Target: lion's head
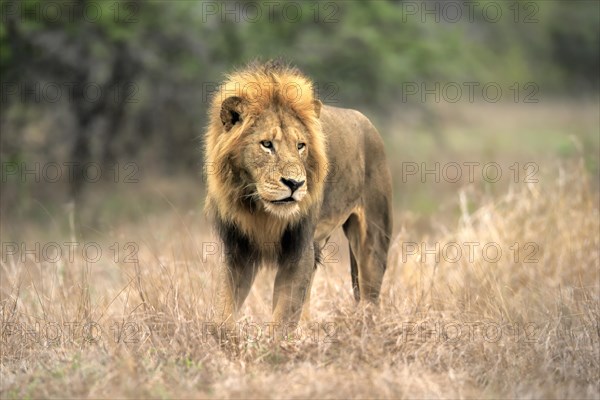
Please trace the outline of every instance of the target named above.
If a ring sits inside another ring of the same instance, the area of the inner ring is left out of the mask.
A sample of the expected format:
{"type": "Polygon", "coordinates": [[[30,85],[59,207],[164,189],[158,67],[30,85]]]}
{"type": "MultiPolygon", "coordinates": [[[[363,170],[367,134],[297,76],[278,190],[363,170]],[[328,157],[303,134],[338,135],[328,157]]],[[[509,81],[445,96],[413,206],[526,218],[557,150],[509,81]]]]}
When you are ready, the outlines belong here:
{"type": "Polygon", "coordinates": [[[276,63],[268,63],[264,65],[254,65],[228,76],[213,98],[206,137],[205,153],[208,196],[207,209],[216,212],[221,219],[242,225],[242,230],[249,231],[243,225],[250,224],[249,218],[272,218],[287,223],[296,221],[305,216],[320,205],[327,168],[326,144],[319,121],[321,104],[313,95],[312,82],[294,68],[276,63]]]}

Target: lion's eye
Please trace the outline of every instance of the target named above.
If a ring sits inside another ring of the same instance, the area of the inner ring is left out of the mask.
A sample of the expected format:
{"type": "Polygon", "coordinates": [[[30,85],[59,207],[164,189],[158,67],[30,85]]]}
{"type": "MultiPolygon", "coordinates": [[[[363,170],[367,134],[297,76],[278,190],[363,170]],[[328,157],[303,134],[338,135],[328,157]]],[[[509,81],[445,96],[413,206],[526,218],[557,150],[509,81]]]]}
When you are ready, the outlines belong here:
{"type": "Polygon", "coordinates": [[[297,148],[299,150],[300,150],[306,147],[305,143],[298,143],[297,148]]]}
{"type": "Polygon", "coordinates": [[[265,148],[268,149],[272,149],[273,147],[273,145],[271,141],[264,140],[259,143],[265,148]]]}

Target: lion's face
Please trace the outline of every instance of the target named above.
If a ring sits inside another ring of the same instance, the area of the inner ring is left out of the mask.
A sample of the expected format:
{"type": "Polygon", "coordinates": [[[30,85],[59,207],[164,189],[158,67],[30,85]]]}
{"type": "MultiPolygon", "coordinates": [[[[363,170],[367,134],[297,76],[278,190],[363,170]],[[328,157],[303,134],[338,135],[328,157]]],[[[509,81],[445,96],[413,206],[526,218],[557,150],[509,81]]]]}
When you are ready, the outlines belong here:
{"type": "Polygon", "coordinates": [[[285,110],[269,109],[256,118],[253,124],[246,132],[241,148],[240,161],[240,169],[246,172],[245,183],[255,201],[260,202],[266,211],[280,217],[286,217],[298,213],[309,189],[309,181],[307,177],[306,166],[310,150],[307,129],[293,113],[285,110]]]}
{"type": "Polygon", "coordinates": [[[325,181],[328,172],[327,141],[322,131],[320,120],[321,102],[313,96],[312,82],[294,69],[267,69],[260,67],[230,75],[213,98],[210,113],[210,121],[205,143],[205,160],[207,164],[207,211],[239,227],[248,236],[261,241],[268,235],[277,241],[287,226],[303,219],[317,216],[322,203],[325,181]]]}

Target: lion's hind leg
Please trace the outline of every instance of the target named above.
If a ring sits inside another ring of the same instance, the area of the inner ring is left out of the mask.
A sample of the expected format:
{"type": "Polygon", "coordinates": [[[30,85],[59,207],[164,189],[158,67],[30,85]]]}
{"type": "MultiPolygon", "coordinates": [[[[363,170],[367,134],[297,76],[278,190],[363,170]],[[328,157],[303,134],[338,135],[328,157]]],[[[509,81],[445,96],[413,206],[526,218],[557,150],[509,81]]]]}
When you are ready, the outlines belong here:
{"type": "Polygon", "coordinates": [[[360,292],[360,287],[358,265],[357,259],[360,259],[361,253],[361,248],[363,240],[363,235],[361,232],[361,228],[358,214],[351,214],[350,216],[343,225],[343,230],[349,242],[349,248],[350,268],[353,292],[355,300],[359,302],[361,297],[360,292]]]}
{"type": "Polygon", "coordinates": [[[358,206],[344,224],[343,228],[350,245],[350,260],[352,283],[355,299],[374,303],[378,302],[380,292],[384,274],[387,266],[387,256],[391,233],[391,216],[387,208],[373,207],[366,209],[358,206]]]}

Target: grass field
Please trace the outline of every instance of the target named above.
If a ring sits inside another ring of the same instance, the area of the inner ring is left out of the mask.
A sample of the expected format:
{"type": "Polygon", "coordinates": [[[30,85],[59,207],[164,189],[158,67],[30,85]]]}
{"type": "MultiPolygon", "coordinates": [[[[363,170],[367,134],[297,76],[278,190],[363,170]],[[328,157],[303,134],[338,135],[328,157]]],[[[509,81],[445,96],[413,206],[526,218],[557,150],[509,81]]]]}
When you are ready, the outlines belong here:
{"type": "Polygon", "coordinates": [[[324,251],[323,266],[318,269],[311,297],[312,320],[290,330],[290,340],[275,343],[269,336],[273,271],[263,270],[242,310],[239,329],[245,339],[234,353],[223,352],[208,336],[214,300],[213,281],[222,252],[201,212],[202,187],[184,179],[175,179],[88,193],[86,209],[58,208],[38,202],[41,218],[22,220],[3,216],[0,297],[1,312],[0,391],[1,398],[101,398],[105,397],[206,398],[600,398],[600,226],[598,180],[598,103],[504,108],[489,105],[442,119],[446,144],[436,144],[435,138],[403,119],[386,138],[395,187],[395,229],[379,311],[371,312],[356,307],[351,293],[347,243],[339,233],[324,251]],[[424,180],[407,173],[407,163],[496,162],[503,168],[505,178],[493,183],[485,176],[457,182],[424,180]],[[525,179],[527,161],[537,165],[534,181],[525,179]],[[514,180],[514,162],[522,174],[514,180]]]}

